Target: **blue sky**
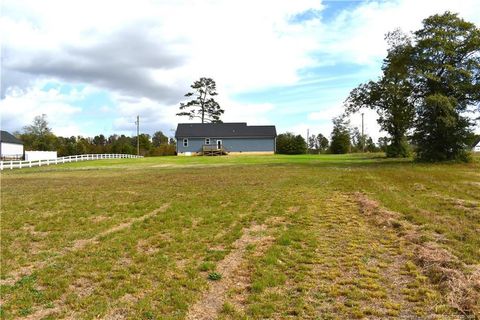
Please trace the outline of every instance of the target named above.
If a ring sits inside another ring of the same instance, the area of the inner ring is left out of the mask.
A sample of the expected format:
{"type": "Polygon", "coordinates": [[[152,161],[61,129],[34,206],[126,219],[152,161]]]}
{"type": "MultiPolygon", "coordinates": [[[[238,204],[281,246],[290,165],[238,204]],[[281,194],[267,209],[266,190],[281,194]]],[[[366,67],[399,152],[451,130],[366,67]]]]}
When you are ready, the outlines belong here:
{"type": "MultiPolygon", "coordinates": [[[[361,1],[275,0],[233,2],[229,1],[154,1],[146,0],[118,2],[106,1],[5,0],[2,7],[1,28],[6,31],[2,39],[2,80],[0,108],[2,130],[19,131],[38,114],[46,114],[54,133],[65,136],[121,133],[134,136],[136,114],[141,116],[141,131],[151,134],[159,129],[172,136],[177,123],[189,121],[175,116],[180,102],[194,80],[204,76],[214,78],[218,87],[218,100],[225,111],[224,121],[243,121],[253,124],[275,124],[279,132],[290,131],[305,135],[308,128],[311,133],[330,134],[332,118],[342,112],[342,103],[354,87],[361,83],[378,77],[386,48],[383,35],[397,27],[406,32],[418,29],[426,16],[450,10],[475,23],[480,24],[480,10],[475,0],[454,1],[440,0],[435,2],[406,0],[384,1],[361,1]]],[[[366,132],[375,138],[383,135],[376,124],[376,114],[366,110],[366,132]]],[[[354,126],[360,125],[360,115],[354,115],[351,120],[354,126]]]]}

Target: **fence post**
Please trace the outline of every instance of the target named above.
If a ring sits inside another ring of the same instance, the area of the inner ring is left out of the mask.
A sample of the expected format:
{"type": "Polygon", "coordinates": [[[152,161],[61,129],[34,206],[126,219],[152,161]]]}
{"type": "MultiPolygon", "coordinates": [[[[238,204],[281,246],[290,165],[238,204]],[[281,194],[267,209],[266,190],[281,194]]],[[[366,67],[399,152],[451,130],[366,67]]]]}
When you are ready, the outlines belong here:
{"type": "Polygon", "coordinates": [[[29,164],[30,169],[32,167],[32,163],[30,159],[29,164]]]}
{"type": "Polygon", "coordinates": [[[0,170],[3,170],[3,161],[0,161],[0,170]]]}
{"type": "Polygon", "coordinates": [[[13,161],[10,161],[10,169],[13,169],[13,161]]]}
{"type": "Polygon", "coordinates": [[[38,160],[39,167],[41,167],[41,160],[38,160]]]}

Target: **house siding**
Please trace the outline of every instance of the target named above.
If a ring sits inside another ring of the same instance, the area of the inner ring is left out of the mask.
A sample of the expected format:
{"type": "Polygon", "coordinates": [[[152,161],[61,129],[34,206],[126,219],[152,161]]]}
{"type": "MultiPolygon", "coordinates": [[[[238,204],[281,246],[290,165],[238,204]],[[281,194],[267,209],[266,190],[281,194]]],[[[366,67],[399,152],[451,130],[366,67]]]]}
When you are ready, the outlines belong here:
{"type": "Polygon", "coordinates": [[[0,157],[3,158],[22,158],[24,153],[23,145],[22,144],[18,144],[2,142],[0,144],[0,157]]]}
{"type": "MultiPolygon", "coordinates": [[[[222,140],[223,145],[224,149],[228,152],[275,152],[275,138],[230,138],[210,137],[210,144],[215,146],[218,140],[222,140]]],[[[183,138],[178,137],[177,140],[177,152],[180,154],[187,152],[196,153],[202,152],[202,149],[205,142],[205,138],[188,138],[188,147],[183,147],[183,138]]]]}

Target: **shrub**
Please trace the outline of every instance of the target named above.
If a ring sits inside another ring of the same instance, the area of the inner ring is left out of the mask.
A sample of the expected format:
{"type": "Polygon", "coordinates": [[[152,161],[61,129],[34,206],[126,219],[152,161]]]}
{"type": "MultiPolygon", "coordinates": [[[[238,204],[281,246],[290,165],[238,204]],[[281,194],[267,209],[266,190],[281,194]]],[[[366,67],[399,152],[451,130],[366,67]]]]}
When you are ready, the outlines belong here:
{"type": "Polygon", "coordinates": [[[149,152],[148,155],[151,156],[164,156],[175,155],[176,151],[176,149],[174,145],[168,144],[164,144],[157,147],[152,147],[149,152]]]}
{"type": "Polygon", "coordinates": [[[279,154],[305,154],[307,150],[307,145],[305,139],[300,135],[294,135],[293,133],[287,132],[288,133],[281,134],[277,136],[276,145],[276,152],[279,154]]]}

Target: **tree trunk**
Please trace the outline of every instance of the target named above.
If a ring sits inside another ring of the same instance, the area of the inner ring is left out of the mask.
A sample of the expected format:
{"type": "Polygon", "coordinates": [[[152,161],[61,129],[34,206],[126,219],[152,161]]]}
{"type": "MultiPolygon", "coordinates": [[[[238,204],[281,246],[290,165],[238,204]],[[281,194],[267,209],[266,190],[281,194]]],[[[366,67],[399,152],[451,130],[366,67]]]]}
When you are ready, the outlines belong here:
{"type": "Polygon", "coordinates": [[[205,109],[205,102],[207,93],[206,91],[206,87],[205,89],[205,94],[202,100],[201,109],[202,107],[202,124],[204,123],[205,109]]]}

